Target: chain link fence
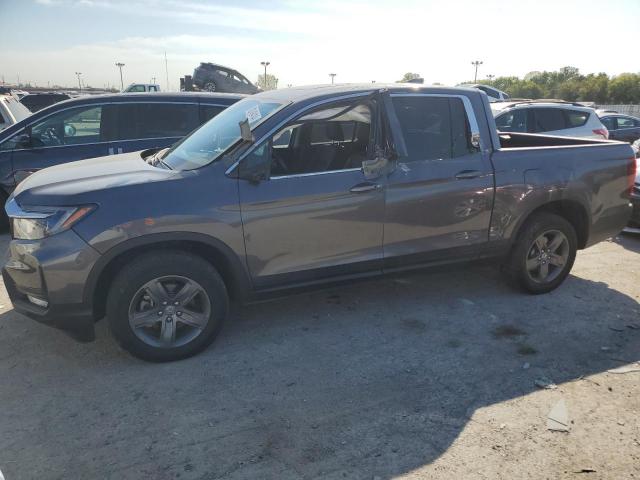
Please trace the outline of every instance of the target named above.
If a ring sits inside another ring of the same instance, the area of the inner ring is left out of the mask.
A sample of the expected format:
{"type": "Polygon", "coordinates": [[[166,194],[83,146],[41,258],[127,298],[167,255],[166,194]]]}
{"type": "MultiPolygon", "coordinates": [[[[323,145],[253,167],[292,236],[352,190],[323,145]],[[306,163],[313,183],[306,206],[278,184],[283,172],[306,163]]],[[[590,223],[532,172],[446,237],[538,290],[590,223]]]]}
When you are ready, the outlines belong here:
{"type": "Polygon", "coordinates": [[[630,115],[637,117],[640,117],[640,105],[598,105],[594,108],[605,110],[609,110],[614,111],[621,114],[630,115]]]}

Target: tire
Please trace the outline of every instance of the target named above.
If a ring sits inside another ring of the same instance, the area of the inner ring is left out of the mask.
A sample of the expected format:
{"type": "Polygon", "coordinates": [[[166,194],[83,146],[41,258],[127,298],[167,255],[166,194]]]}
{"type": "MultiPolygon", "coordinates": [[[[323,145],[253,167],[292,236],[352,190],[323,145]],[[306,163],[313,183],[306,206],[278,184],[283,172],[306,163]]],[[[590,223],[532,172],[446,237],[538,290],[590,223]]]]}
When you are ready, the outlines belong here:
{"type": "Polygon", "coordinates": [[[208,92],[215,92],[217,91],[217,87],[215,83],[216,82],[211,81],[204,83],[204,90],[208,92]]]}
{"type": "Polygon", "coordinates": [[[142,255],[126,265],[116,276],[111,284],[107,299],[106,314],[111,332],[119,344],[134,356],[147,361],[160,362],[179,360],[197,354],[209,345],[219,333],[228,313],[229,303],[227,291],[223,280],[215,268],[201,257],[177,250],[160,250],[142,255]],[[182,301],[194,292],[190,299],[182,301]]]}
{"type": "Polygon", "coordinates": [[[504,269],[511,283],[525,291],[532,294],[540,294],[547,293],[557,288],[565,279],[569,273],[575,260],[577,249],[577,238],[575,230],[571,223],[562,217],[551,213],[541,212],[532,215],[523,226],[510,253],[504,269]],[[556,250],[552,250],[557,242],[559,246],[556,250]]]}

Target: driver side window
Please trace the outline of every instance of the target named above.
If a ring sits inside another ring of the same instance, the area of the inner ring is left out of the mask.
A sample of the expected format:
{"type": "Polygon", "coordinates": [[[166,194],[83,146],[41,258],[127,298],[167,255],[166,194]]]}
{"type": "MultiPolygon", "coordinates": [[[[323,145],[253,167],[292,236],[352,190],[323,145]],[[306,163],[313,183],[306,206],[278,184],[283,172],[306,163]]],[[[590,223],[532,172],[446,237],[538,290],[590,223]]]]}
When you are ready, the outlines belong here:
{"type": "Polygon", "coordinates": [[[368,158],[371,141],[371,123],[373,106],[370,102],[359,104],[339,104],[317,110],[305,115],[278,131],[269,141],[257,148],[245,160],[246,169],[255,168],[256,164],[263,162],[270,162],[270,175],[274,177],[316,173],[361,168],[362,162],[368,158]]]}
{"type": "Polygon", "coordinates": [[[59,112],[32,126],[32,134],[31,136],[32,148],[65,145],[73,145],[99,142],[102,111],[102,106],[89,106],[91,107],[78,108],[59,112]]]}

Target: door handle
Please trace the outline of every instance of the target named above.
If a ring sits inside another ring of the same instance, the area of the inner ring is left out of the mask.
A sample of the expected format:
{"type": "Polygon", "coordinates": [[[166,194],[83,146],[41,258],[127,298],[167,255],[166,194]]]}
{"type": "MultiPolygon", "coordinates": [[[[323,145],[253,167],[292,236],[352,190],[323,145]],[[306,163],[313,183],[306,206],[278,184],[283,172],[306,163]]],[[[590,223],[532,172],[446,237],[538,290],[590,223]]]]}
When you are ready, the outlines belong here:
{"type": "Polygon", "coordinates": [[[376,183],[366,182],[365,183],[361,183],[354,186],[350,189],[350,192],[355,193],[363,193],[378,190],[383,187],[382,186],[382,185],[376,183]]]}
{"type": "Polygon", "coordinates": [[[476,178],[482,175],[482,172],[481,172],[477,170],[465,170],[458,172],[455,176],[456,179],[471,179],[476,178]]]}

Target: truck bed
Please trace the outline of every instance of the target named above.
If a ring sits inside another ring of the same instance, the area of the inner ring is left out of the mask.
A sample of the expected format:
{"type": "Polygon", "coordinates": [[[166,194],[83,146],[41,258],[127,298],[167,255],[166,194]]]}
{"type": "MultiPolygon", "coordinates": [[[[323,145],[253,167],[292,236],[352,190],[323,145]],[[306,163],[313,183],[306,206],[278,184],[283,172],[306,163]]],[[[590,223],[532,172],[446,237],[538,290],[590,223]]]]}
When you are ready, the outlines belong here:
{"type": "Polygon", "coordinates": [[[540,147],[569,146],[583,145],[604,144],[610,143],[608,141],[595,139],[571,137],[565,137],[536,134],[518,133],[506,133],[498,132],[500,143],[500,148],[517,148],[540,147]]]}

